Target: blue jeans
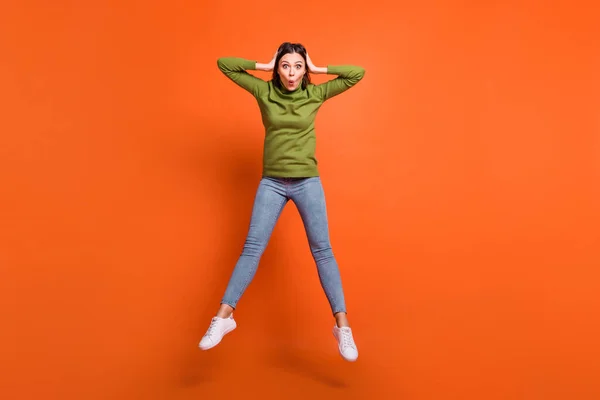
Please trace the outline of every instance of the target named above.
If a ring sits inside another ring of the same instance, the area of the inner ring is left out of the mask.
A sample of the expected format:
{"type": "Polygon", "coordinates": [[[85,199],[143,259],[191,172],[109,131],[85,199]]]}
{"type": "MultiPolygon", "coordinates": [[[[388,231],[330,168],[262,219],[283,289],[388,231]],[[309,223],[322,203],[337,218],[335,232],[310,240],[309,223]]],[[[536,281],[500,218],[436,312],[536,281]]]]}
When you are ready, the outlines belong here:
{"type": "Polygon", "coordinates": [[[327,213],[324,192],[321,181],[319,177],[302,178],[281,178],[263,177],[259,184],[255,197],[249,229],[241,254],[236,264],[221,303],[229,305],[235,309],[240,298],[255,275],[258,265],[281,213],[289,200],[294,202],[301,216],[306,232],[311,252],[317,267],[319,279],[330,305],[333,314],[340,312],[346,312],[344,296],[340,274],[330,243],[327,213]]]}

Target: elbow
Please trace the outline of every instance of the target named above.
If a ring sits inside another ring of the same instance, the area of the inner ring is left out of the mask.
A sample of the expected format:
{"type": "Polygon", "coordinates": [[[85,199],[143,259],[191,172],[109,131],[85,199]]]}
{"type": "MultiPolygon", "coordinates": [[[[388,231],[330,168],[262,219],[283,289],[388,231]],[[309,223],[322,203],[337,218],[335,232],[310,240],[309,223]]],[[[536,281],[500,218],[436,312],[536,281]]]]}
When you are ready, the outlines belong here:
{"type": "Polygon", "coordinates": [[[224,57],[221,57],[217,59],[217,67],[222,71],[224,71],[226,68],[226,61],[224,57]]]}
{"type": "Polygon", "coordinates": [[[348,75],[348,77],[354,84],[360,82],[358,81],[362,80],[365,74],[365,70],[363,67],[359,66],[352,66],[351,72],[348,75]]]}
{"type": "Polygon", "coordinates": [[[365,74],[365,68],[361,67],[357,67],[357,79],[358,81],[362,80],[365,74]]]}
{"type": "Polygon", "coordinates": [[[356,66],[350,78],[353,86],[362,80],[365,74],[365,68],[356,66]]]}
{"type": "Polygon", "coordinates": [[[231,57],[219,57],[217,60],[217,65],[220,70],[225,73],[226,72],[231,72],[235,70],[235,66],[236,66],[235,60],[231,57]]]}

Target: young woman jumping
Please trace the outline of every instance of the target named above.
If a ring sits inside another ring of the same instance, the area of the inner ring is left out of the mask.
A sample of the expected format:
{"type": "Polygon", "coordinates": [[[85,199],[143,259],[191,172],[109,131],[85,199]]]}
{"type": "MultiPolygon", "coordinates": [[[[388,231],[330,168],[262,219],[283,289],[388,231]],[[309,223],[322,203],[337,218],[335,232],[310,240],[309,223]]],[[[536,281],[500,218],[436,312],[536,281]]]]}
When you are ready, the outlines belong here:
{"type": "Polygon", "coordinates": [[[259,262],[281,213],[290,199],[297,207],[305,228],[311,252],[316,264],[321,285],[328,299],[335,322],[333,332],[341,356],[348,361],[355,361],[358,356],[358,351],[348,319],[340,274],[330,243],[326,203],[315,156],[316,139],[314,125],[316,115],[323,102],[355,86],[364,76],[364,69],[358,66],[346,65],[318,67],[313,64],[304,47],[300,44],[286,42],[281,45],[272,60],[267,64],[235,57],[220,58],[217,63],[220,70],[231,80],[254,96],[259,105],[265,130],[262,177],[257,188],[249,228],[242,252],[236,264],[218,310],[199,345],[200,349],[207,350],[219,344],[225,335],[238,327],[232,316],[239,300],[256,273],[259,262]],[[335,79],[316,85],[311,83],[309,73],[338,75],[335,79]],[[250,74],[247,70],[273,71],[272,79],[266,81],[250,74]]]}

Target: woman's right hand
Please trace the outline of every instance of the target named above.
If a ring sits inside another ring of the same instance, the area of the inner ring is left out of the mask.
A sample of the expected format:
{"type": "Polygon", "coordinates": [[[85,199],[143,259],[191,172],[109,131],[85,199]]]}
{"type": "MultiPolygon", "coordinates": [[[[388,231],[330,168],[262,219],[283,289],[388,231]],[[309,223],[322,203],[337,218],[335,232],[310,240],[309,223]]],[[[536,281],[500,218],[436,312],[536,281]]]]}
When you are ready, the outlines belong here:
{"type": "Polygon", "coordinates": [[[256,65],[256,69],[259,70],[268,72],[272,71],[275,67],[275,63],[277,56],[277,51],[269,63],[257,63],[256,65]]]}
{"type": "Polygon", "coordinates": [[[267,64],[269,67],[270,68],[269,71],[272,71],[275,67],[275,63],[277,56],[277,51],[276,51],[271,61],[267,64]]]}

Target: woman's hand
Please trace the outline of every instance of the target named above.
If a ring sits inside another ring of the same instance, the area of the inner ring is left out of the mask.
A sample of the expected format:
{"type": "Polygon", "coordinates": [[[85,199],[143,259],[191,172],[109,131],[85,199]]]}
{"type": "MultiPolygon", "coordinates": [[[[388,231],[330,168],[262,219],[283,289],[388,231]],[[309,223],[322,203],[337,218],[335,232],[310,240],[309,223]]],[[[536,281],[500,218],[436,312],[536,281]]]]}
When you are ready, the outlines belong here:
{"type": "Polygon", "coordinates": [[[310,73],[317,74],[326,74],[327,72],[327,68],[325,67],[318,67],[314,65],[310,57],[307,52],[306,56],[307,60],[307,68],[310,73]]]}
{"type": "Polygon", "coordinates": [[[275,67],[275,64],[278,53],[277,50],[273,56],[272,60],[268,63],[271,72],[275,67]]]}
{"type": "Polygon", "coordinates": [[[259,70],[268,72],[272,71],[275,67],[275,63],[277,56],[277,51],[269,63],[263,64],[265,63],[256,63],[256,69],[259,70]]]}

